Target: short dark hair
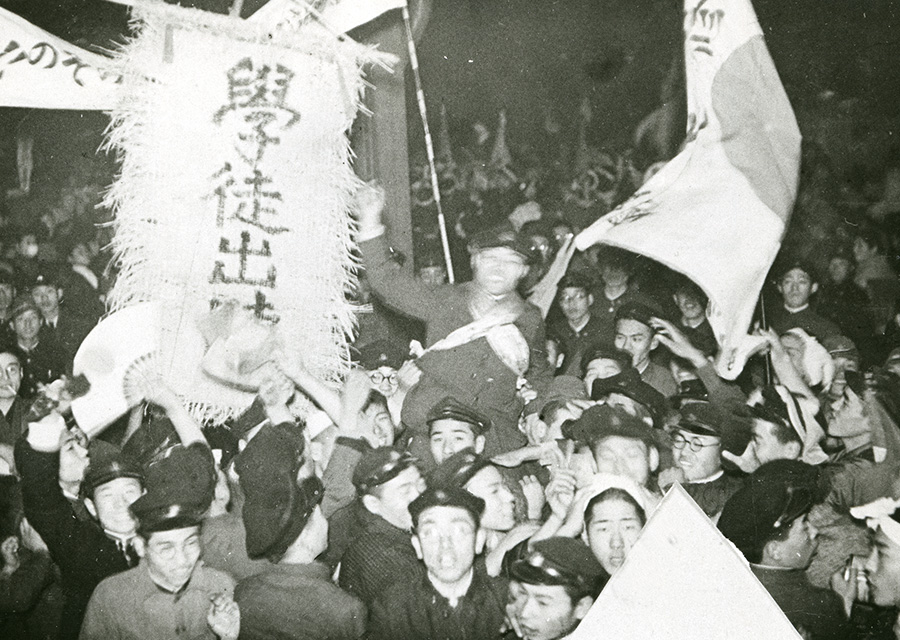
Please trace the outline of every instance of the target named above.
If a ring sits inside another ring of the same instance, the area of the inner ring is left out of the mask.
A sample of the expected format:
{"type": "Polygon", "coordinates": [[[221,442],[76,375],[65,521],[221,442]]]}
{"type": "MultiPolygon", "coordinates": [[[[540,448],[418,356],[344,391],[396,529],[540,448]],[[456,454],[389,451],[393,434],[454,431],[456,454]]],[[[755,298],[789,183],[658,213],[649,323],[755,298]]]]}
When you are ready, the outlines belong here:
{"type": "Polygon", "coordinates": [[[646,514],[643,508],[632,495],[625,490],[617,487],[611,487],[592,498],[587,504],[584,511],[585,515],[584,522],[587,524],[593,521],[593,513],[596,506],[610,501],[619,500],[631,505],[635,508],[642,527],[646,524],[646,514]]]}
{"type": "Polygon", "coordinates": [[[368,395],[360,411],[364,413],[368,411],[374,404],[387,411],[388,409],[387,398],[378,391],[373,389],[368,395]]]}

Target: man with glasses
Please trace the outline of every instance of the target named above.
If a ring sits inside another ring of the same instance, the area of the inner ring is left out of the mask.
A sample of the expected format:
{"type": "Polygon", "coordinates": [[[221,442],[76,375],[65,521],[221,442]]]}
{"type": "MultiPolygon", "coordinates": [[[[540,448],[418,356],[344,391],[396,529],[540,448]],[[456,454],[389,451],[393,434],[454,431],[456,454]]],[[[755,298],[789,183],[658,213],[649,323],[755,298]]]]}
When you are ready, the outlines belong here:
{"type": "MultiPolygon", "coordinates": [[[[341,587],[360,598],[367,606],[389,586],[398,580],[409,580],[420,571],[420,565],[410,541],[409,531],[413,527],[408,505],[425,490],[425,482],[412,457],[388,447],[382,447],[365,452],[353,473],[353,483],[357,489],[358,499],[353,507],[361,531],[349,544],[342,556],[339,581],[341,587]]],[[[332,537],[328,547],[336,540],[332,537]]]]}
{"type": "Polygon", "coordinates": [[[24,430],[25,426],[24,418],[28,407],[18,394],[22,379],[22,368],[17,356],[11,350],[3,350],[0,346],[0,475],[11,475],[14,469],[13,450],[16,441],[24,430]]]}
{"type": "Polygon", "coordinates": [[[590,292],[593,286],[591,279],[588,275],[578,272],[572,272],[563,277],[558,286],[559,293],[557,301],[563,317],[548,323],[547,333],[548,341],[554,341],[562,360],[557,369],[557,375],[578,375],[582,368],[582,357],[588,347],[596,343],[612,344],[613,335],[610,327],[592,314],[593,296],[590,292]]]}
{"type": "Polygon", "coordinates": [[[841,639],[849,637],[843,601],[835,592],[810,585],[805,572],[817,550],[816,529],[808,520],[809,511],[817,501],[818,472],[814,467],[795,460],[777,460],[763,465],[748,478],[746,485],[728,500],[718,522],[719,529],[741,552],[750,563],[753,573],[766,588],[794,626],[812,640],[841,639]]]}
{"type": "Polygon", "coordinates": [[[750,425],[742,423],[714,406],[704,402],[694,402],[683,407],[680,420],[672,431],[673,457],[674,467],[661,472],[659,483],[663,489],[678,481],[711,519],[717,517],[728,499],[741,488],[743,483],[741,479],[725,472],[722,466],[722,450],[729,450],[736,454],[743,451],[750,438],[750,425]]]}

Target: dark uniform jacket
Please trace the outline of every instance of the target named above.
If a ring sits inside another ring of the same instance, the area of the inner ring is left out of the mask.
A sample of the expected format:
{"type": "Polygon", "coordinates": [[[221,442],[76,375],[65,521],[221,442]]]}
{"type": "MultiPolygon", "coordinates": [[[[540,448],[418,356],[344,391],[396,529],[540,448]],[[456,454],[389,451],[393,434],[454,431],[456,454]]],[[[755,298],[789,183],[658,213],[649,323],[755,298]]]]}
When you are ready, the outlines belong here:
{"type": "Polygon", "coordinates": [[[465,595],[459,599],[456,607],[451,607],[449,601],[436,591],[424,571],[421,579],[397,582],[373,603],[370,618],[369,640],[494,640],[500,636],[500,629],[504,622],[506,602],[508,598],[506,581],[501,578],[490,578],[476,565],[471,584],[465,595]]]}
{"type": "Polygon", "coordinates": [[[62,586],[66,599],[61,626],[61,639],[77,638],[88,601],[96,586],[106,577],[129,569],[129,562],[112,539],[108,537],[96,523],[83,521],[77,517],[58,484],[59,454],[34,451],[23,436],[16,445],[15,454],[17,469],[21,477],[21,489],[25,516],[47,545],[54,561],[61,570],[62,586]]]}
{"type": "Polygon", "coordinates": [[[548,339],[553,340],[558,344],[560,352],[563,356],[563,362],[555,374],[559,375],[571,375],[581,378],[582,356],[586,349],[596,344],[603,342],[610,344],[608,333],[600,321],[592,313],[587,323],[580,331],[575,331],[565,318],[552,323],[548,323],[547,334],[548,339]]]}
{"type": "Polygon", "coordinates": [[[808,334],[814,337],[820,342],[827,337],[840,334],[840,330],[836,324],[816,313],[809,307],[797,312],[790,312],[782,306],[777,306],[771,313],[769,319],[770,327],[780,335],[793,328],[801,328],[808,334]]]}
{"type": "Polygon", "coordinates": [[[805,572],[801,570],[770,568],[751,564],[751,569],[794,626],[805,631],[812,640],[845,640],[848,636],[849,629],[841,600],[832,590],[812,586],[808,581],[805,572]]]}
{"type": "Polygon", "coordinates": [[[389,586],[395,582],[415,582],[418,575],[423,572],[423,568],[417,557],[411,542],[410,533],[393,526],[382,518],[363,508],[358,511],[364,523],[363,531],[348,547],[342,558],[339,579],[340,587],[360,598],[367,606],[389,586]]]}
{"type": "Polygon", "coordinates": [[[11,349],[22,365],[22,379],[18,394],[24,399],[31,400],[36,396],[38,384],[48,384],[56,380],[67,371],[67,357],[64,351],[50,334],[41,333],[39,337],[39,342],[32,350],[26,351],[16,344],[11,349]]]}
{"type": "MultiPolygon", "coordinates": [[[[517,395],[517,375],[500,360],[486,339],[482,337],[451,349],[426,353],[415,362],[424,373],[419,383],[410,391],[404,402],[402,418],[404,424],[427,440],[426,413],[438,402],[449,395],[493,420],[494,425],[486,435],[485,455],[489,456],[525,445],[524,437],[517,429],[517,419],[524,405],[517,395]]],[[[384,235],[360,243],[366,266],[367,275],[375,291],[389,306],[426,322],[426,347],[431,345],[474,320],[468,304],[475,293],[473,284],[430,286],[404,272],[391,259],[384,235]]],[[[515,323],[530,347],[530,366],[524,375],[538,391],[543,390],[552,375],[546,355],[545,331],[541,310],[519,298],[513,298],[520,311],[515,323]]],[[[413,452],[423,459],[429,459],[427,442],[420,443],[421,451],[413,447],[413,452]]]]}
{"type": "Polygon", "coordinates": [[[245,640],[354,640],[361,637],[365,631],[367,615],[366,607],[360,600],[332,584],[328,567],[318,562],[307,565],[276,564],[268,570],[239,582],[235,590],[235,599],[239,606],[241,615],[240,639],[245,640]]]}

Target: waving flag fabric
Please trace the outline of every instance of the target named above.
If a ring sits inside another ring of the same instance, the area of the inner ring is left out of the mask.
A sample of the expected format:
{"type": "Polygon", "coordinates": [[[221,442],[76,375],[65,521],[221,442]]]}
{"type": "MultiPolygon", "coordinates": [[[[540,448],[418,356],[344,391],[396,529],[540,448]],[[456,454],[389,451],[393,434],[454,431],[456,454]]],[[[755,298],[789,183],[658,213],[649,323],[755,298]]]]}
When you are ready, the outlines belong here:
{"type": "Polygon", "coordinates": [[[779,248],[797,192],[801,137],[793,112],[765,44],[759,23],[749,0],[685,0],[684,23],[688,110],[687,137],[682,151],[645,184],[632,198],[577,236],[576,245],[581,250],[599,242],[620,247],[649,257],[693,279],[710,298],[709,319],[722,348],[716,365],[719,374],[732,380],[739,374],[756,340],[746,335],[764,279],[779,248]]]}

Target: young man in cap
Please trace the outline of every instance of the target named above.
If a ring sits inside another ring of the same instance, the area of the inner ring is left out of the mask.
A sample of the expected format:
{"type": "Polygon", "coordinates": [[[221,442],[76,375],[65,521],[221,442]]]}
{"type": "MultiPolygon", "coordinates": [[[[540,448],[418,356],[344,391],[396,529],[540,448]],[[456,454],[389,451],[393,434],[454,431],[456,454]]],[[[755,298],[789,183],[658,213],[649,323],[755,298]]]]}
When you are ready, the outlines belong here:
{"type": "Polygon", "coordinates": [[[844,607],[838,595],[829,590],[811,586],[805,574],[817,549],[816,530],[808,520],[808,514],[814,504],[816,491],[816,471],[812,466],[796,461],[779,460],[760,467],[748,480],[746,485],[728,500],[718,522],[718,528],[741,552],[751,564],[752,571],[795,626],[813,640],[842,640],[848,636],[844,607]]]}
{"type": "Polygon", "coordinates": [[[370,636],[374,640],[413,640],[423,638],[490,640],[498,637],[504,621],[504,609],[506,602],[506,584],[501,580],[490,578],[477,568],[475,561],[484,544],[484,535],[479,524],[485,506],[484,501],[459,488],[430,488],[410,504],[409,509],[414,526],[412,542],[418,557],[423,561],[425,569],[421,578],[412,577],[396,582],[375,600],[372,606],[370,636]]]}
{"type": "Polygon", "coordinates": [[[465,449],[472,449],[479,454],[484,451],[485,433],[491,428],[491,421],[453,398],[448,397],[437,404],[428,414],[426,421],[429,427],[430,447],[432,457],[436,465],[440,465],[448,458],[454,454],[465,449]]]}
{"type": "MultiPolygon", "coordinates": [[[[339,583],[342,588],[355,595],[368,605],[393,582],[407,579],[421,568],[408,538],[412,523],[408,506],[425,489],[425,482],[412,457],[387,447],[367,451],[361,458],[353,474],[353,482],[357,489],[358,501],[353,505],[361,530],[348,545],[336,545],[347,550],[342,554],[339,583]]],[[[336,542],[333,536],[329,546],[336,542]]]]}
{"type": "Polygon", "coordinates": [[[581,376],[584,382],[587,394],[591,394],[595,380],[612,378],[632,369],[630,353],[620,350],[609,344],[594,344],[586,350],[582,358],[582,365],[581,376]]]}
{"type": "Polygon", "coordinates": [[[132,510],[139,521],[138,534],[142,543],[137,549],[143,560],[137,567],[103,580],[97,587],[88,604],[80,636],[80,640],[105,640],[109,638],[152,638],[162,640],[186,637],[225,640],[237,640],[240,627],[240,612],[233,599],[234,580],[225,573],[206,567],[201,563],[200,525],[204,514],[193,505],[172,502],[180,497],[174,492],[152,489],[132,504],[132,510]]]}
{"type": "Polygon", "coordinates": [[[19,394],[28,401],[36,395],[38,384],[49,384],[65,373],[68,365],[66,355],[52,336],[48,336],[41,332],[41,312],[30,296],[19,296],[13,306],[11,326],[15,334],[15,343],[12,348],[23,368],[23,377],[19,394]]]}
{"type": "Polygon", "coordinates": [[[271,568],[239,582],[235,590],[235,599],[241,610],[241,637],[250,640],[276,637],[284,639],[311,640],[322,638],[338,640],[356,640],[365,632],[366,610],[361,601],[338,588],[331,581],[329,568],[316,560],[327,549],[328,523],[319,506],[323,493],[323,485],[317,477],[305,478],[298,487],[293,466],[276,451],[271,451],[272,466],[278,467],[267,486],[251,491],[254,500],[261,499],[261,504],[251,508],[256,516],[247,520],[248,536],[255,540],[260,551],[274,563],[271,568]]]}
{"type": "Polygon", "coordinates": [[[784,304],[773,308],[767,317],[770,326],[779,336],[792,328],[799,327],[807,333],[821,341],[830,336],[841,334],[837,325],[819,315],[810,308],[810,300],[819,288],[812,268],[799,261],[792,261],[780,270],[776,285],[784,304]]]}
{"type": "Polygon", "coordinates": [[[640,420],[617,408],[606,405],[600,405],[587,409],[572,428],[585,434],[578,439],[590,442],[598,473],[626,476],[641,486],[653,490],[652,477],[658,468],[660,458],[658,440],[652,428],[640,420]]]}
{"type": "Polygon", "coordinates": [[[589,276],[579,272],[572,272],[565,275],[559,284],[557,301],[564,317],[548,323],[547,338],[555,342],[562,359],[561,365],[557,367],[557,375],[578,375],[582,368],[582,355],[591,345],[599,343],[611,343],[612,337],[609,327],[592,315],[593,296],[591,292],[593,284],[589,276]]]}
{"type": "Polygon", "coordinates": [[[642,380],[667,397],[675,395],[678,391],[678,386],[668,369],[651,361],[650,354],[660,344],[651,320],[656,314],[648,306],[638,303],[632,303],[621,306],[616,314],[615,347],[631,354],[633,367],[638,371],[642,380]]]}
{"type": "Polygon", "coordinates": [[[81,343],[90,331],[92,325],[99,319],[99,314],[92,322],[81,317],[61,303],[63,292],[56,278],[47,273],[41,273],[33,282],[30,291],[31,295],[41,314],[42,320],[41,326],[42,340],[54,340],[66,356],[67,369],[71,367],[71,363],[81,343]]]}
{"type": "Polygon", "coordinates": [[[506,552],[535,533],[537,525],[527,523],[516,527],[515,498],[505,481],[500,469],[488,460],[467,449],[456,453],[447,459],[428,476],[428,487],[450,487],[463,489],[484,501],[486,508],[480,522],[480,526],[485,535],[485,557],[488,574],[494,576],[499,575],[501,563],[506,552]]]}
{"type": "Polygon", "coordinates": [[[524,640],[562,640],[570,635],[586,615],[609,577],[589,549],[581,542],[570,538],[554,537],[534,543],[524,557],[512,563],[510,570],[509,599],[505,610],[516,635],[524,640]]]}
{"type": "Polygon", "coordinates": [[[389,305],[426,322],[427,350],[415,363],[423,373],[404,401],[403,421],[415,436],[410,450],[421,458],[426,458],[427,442],[426,414],[433,405],[449,395],[489,418],[494,425],[486,436],[485,452],[492,455],[521,447],[525,441],[516,424],[525,402],[518,390],[523,377],[538,392],[546,385],[551,374],[545,351],[546,346],[543,320],[540,309],[521,298],[515,288],[527,272],[528,251],[512,229],[485,233],[471,241],[473,280],[465,284],[434,287],[425,284],[391,264],[381,218],[384,201],[383,191],[368,187],[361,190],[358,199],[360,245],[371,284],[389,305]]]}
{"type": "Polygon", "coordinates": [[[49,424],[29,424],[27,438],[20,438],[15,449],[16,466],[20,474],[25,515],[46,544],[62,575],[62,587],[66,597],[61,628],[61,638],[77,638],[87,603],[96,586],[106,577],[134,566],[138,559],[133,546],[137,524],[128,507],[143,493],[142,471],[134,462],[111,450],[103,450],[91,460],[80,485],[85,505],[96,521],[86,521],[77,517],[59,482],[61,455],[68,455],[72,444],[68,433],[58,417],[60,423],[53,431],[49,424]],[[46,449],[40,441],[44,430],[55,432],[64,451],[58,447],[46,449]],[[42,450],[36,449],[32,442],[40,445],[42,450]]]}
{"type": "Polygon", "coordinates": [[[408,353],[393,341],[382,339],[374,341],[359,348],[359,366],[365,370],[371,381],[373,389],[379,392],[388,399],[398,392],[399,384],[398,371],[408,357],[408,353]]]}
{"type": "Polygon", "coordinates": [[[674,482],[678,481],[710,518],[717,518],[728,499],[744,485],[742,479],[725,472],[722,466],[722,451],[727,450],[739,455],[746,447],[750,437],[750,423],[738,423],[736,418],[706,402],[692,402],[683,407],[679,421],[672,430],[672,439],[674,466],[660,473],[659,485],[664,491],[674,482]]]}
{"type": "Polygon", "coordinates": [[[858,616],[854,611],[854,603],[857,599],[869,602],[892,614],[893,620],[892,637],[900,639],[900,620],[897,616],[897,609],[900,605],[900,511],[896,500],[881,498],[874,502],[853,508],[851,512],[854,518],[865,519],[868,526],[874,533],[872,540],[872,551],[862,568],[851,562],[844,575],[835,575],[832,579],[832,588],[843,596],[846,610],[851,612],[851,619],[855,622],[858,616]]]}

